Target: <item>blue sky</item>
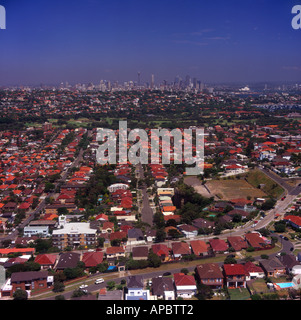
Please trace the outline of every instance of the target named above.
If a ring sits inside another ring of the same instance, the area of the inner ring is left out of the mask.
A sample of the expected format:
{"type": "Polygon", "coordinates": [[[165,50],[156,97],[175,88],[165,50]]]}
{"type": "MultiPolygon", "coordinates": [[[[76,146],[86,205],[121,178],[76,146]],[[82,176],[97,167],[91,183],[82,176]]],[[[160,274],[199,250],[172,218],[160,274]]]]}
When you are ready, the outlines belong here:
{"type": "Polygon", "coordinates": [[[130,80],[137,81],[137,72],[141,71],[141,82],[150,82],[151,73],[155,75],[156,83],[163,80],[172,81],[178,74],[183,78],[189,75],[205,82],[301,81],[301,29],[295,31],[291,26],[292,15],[291,10],[294,5],[301,4],[301,0],[240,0],[221,1],[195,0],[63,0],[0,0],[0,4],[6,8],[7,30],[0,30],[0,85],[25,84],[56,84],[62,82],[77,83],[98,82],[102,79],[124,81],[130,80]]]}

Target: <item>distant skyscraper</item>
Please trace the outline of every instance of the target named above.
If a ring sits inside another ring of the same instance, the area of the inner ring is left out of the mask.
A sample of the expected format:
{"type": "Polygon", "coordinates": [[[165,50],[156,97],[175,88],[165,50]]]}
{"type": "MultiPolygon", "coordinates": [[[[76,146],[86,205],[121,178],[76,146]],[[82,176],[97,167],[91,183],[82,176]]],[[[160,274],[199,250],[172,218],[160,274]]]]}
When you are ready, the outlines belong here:
{"type": "Polygon", "coordinates": [[[155,80],[154,79],[154,74],[152,74],[151,77],[151,89],[155,88],[154,87],[155,80]]]}
{"type": "Polygon", "coordinates": [[[140,87],[140,72],[138,72],[138,87],[140,87]]]}

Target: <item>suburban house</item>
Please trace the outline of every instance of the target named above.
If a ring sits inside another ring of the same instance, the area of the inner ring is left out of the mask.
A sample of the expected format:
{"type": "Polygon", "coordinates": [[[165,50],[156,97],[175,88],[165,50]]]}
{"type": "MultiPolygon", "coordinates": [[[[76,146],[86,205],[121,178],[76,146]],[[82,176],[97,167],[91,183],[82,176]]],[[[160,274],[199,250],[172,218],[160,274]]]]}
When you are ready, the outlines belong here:
{"type": "Polygon", "coordinates": [[[109,233],[109,234],[113,232],[114,232],[114,224],[113,222],[105,221],[102,226],[101,231],[103,233],[109,233]]]}
{"type": "Polygon", "coordinates": [[[245,270],[246,274],[246,279],[247,281],[258,278],[262,278],[266,275],[265,274],[263,270],[260,266],[255,265],[253,262],[250,261],[246,263],[243,266],[245,270]]]}
{"type": "Polygon", "coordinates": [[[165,262],[170,260],[170,249],[164,244],[155,244],[151,246],[153,253],[154,253],[159,256],[162,262],[165,262]]]}
{"type": "Polygon", "coordinates": [[[288,215],[283,218],[287,223],[288,224],[292,226],[292,227],[300,230],[301,228],[301,217],[292,215],[288,215]]]}
{"type": "Polygon", "coordinates": [[[195,271],[196,277],[198,278],[201,283],[211,287],[213,289],[222,289],[224,284],[224,276],[218,264],[216,263],[204,263],[206,264],[201,264],[196,266],[195,271]]]}
{"type": "Polygon", "coordinates": [[[241,264],[224,264],[223,267],[225,280],[225,284],[229,289],[241,287],[246,288],[246,272],[243,265],[241,264]]]}
{"type": "Polygon", "coordinates": [[[234,215],[235,217],[236,215],[241,217],[241,219],[244,219],[248,217],[249,213],[244,210],[238,209],[234,209],[230,211],[226,214],[229,216],[233,219],[234,215]]]}
{"type": "Polygon", "coordinates": [[[133,247],[132,252],[132,256],[133,260],[147,260],[148,258],[148,254],[149,250],[147,246],[135,246],[137,247],[133,247]]]}
{"type": "Polygon", "coordinates": [[[205,241],[201,240],[192,240],[194,241],[190,241],[190,244],[192,253],[196,255],[197,256],[207,256],[209,254],[208,251],[209,250],[208,246],[205,241]]]}
{"type": "Polygon", "coordinates": [[[192,225],[198,229],[203,229],[207,228],[209,229],[214,228],[214,223],[215,222],[211,221],[201,218],[197,218],[192,221],[192,225]]]}
{"type": "Polygon", "coordinates": [[[151,290],[153,295],[157,296],[158,299],[169,300],[175,300],[175,289],[174,285],[173,280],[172,278],[164,277],[155,277],[157,278],[152,278],[152,286],[151,290]]]}
{"type": "Polygon", "coordinates": [[[295,256],[291,254],[287,254],[279,257],[278,258],[282,264],[283,264],[286,269],[287,274],[289,274],[291,273],[294,266],[297,266],[295,265],[301,266],[300,262],[297,261],[295,256]]]}
{"type": "Polygon", "coordinates": [[[229,247],[231,247],[236,251],[242,251],[240,250],[245,249],[249,246],[248,245],[246,241],[246,240],[239,236],[233,236],[231,237],[227,237],[227,240],[229,244],[229,247]]]}
{"type": "Polygon", "coordinates": [[[220,239],[209,239],[209,243],[214,253],[223,253],[228,250],[228,245],[224,240],[220,239]]]}
{"type": "Polygon", "coordinates": [[[282,276],[286,274],[286,269],[285,267],[278,258],[274,257],[274,258],[260,261],[260,265],[264,271],[266,276],[269,277],[277,277],[282,276]]]}
{"type": "Polygon", "coordinates": [[[188,243],[184,242],[173,242],[172,245],[172,252],[175,259],[180,259],[185,255],[190,255],[191,253],[190,247],[188,243]]]}
{"type": "Polygon", "coordinates": [[[40,254],[36,256],[34,262],[35,262],[41,265],[41,269],[49,269],[49,268],[53,269],[57,260],[57,255],[55,254],[40,254]]]}
{"type": "Polygon", "coordinates": [[[143,280],[142,276],[137,276],[129,276],[127,280],[127,292],[125,295],[125,300],[149,300],[150,293],[149,290],[145,290],[143,289],[144,285],[143,284],[143,280]]]}
{"type": "MultiPolygon", "coordinates": [[[[49,287],[53,284],[53,276],[48,276],[48,272],[46,271],[29,271],[25,272],[18,272],[12,273],[10,280],[10,285],[6,284],[6,287],[10,286],[10,296],[12,297],[15,291],[19,289],[23,290],[30,291],[34,289],[45,289],[49,287]]],[[[2,290],[2,296],[4,295],[8,295],[8,292],[3,292],[2,290]]]]}
{"type": "Polygon", "coordinates": [[[133,229],[129,229],[127,232],[128,241],[140,241],[144,240],[144,236],[142,230],[138,228],[132,228],[133,229]]]}
{"type": "Polygon", "coordinates": [[[172,276],[174,276],[174,281],[176,289],[176,296],[179,297],[186,298],[190,298],[196,294],[197,286],[196,287],[196,282],[194,277],[189,275],[185,275],[184,273],[176,273],[172,276]]]}
{"type": "Polygon", "coordinates": [[[180,224],[177,228],[183,233],[186,238],[192,238],[198,235],[198,228],[195,227],[191,225],[185,224],[181,225],[180,224]]]}
{"type": "Polygon", "coordinates": [[[56,267],[55,266],[56,271],[58,271],[62,270],[62,271],[67,268],[75,268],[80,260],[81,255],[79,253],[71,252],[65,252],[67,253],[62,253],[59,257],[56,267]]]}
{"type": "Polygon", "coordinates": [[[82,262],[84,262],[86,268],[96,267],[99,264],[103,262],[104,253],[100,251],[95,251],[97,252],[84,252],[82,256],[82,262]]]}
{"type": "Polygon", "coordinates": [[[125,257],[125,251],[124,247],[120,246],[114,246],[106,248],[106,257],[108,261],[114,264],[116,259],[118,259],[120,257],[125,257]]]}
{"type": "Polygon", "coordinates": [[[252,232],[244,235],[245,238],[248,244],[256,250],[264,248],[266,246],[266,242],[265,241],[258,233],[252,232]]]}

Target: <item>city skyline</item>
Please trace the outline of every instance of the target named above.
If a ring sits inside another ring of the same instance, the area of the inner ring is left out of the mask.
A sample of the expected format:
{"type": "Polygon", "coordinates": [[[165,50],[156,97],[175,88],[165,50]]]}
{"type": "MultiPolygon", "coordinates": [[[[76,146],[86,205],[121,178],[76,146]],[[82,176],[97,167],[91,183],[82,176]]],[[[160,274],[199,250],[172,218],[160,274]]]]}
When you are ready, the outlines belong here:
{"type": "Polygon", "coordinates": [[[109,2],[92,0],[88,1],[77,0],[60,2],[56,0],[49,3],[39,1],[11,2],[3,0],[1,4],[6,8],[6,30],[0,30],[0,85],[22,85],[55,84],[63,82],[76,83],[98,83],[102,79],[123,82],[131,80],[135,82],[157,84],[164,81],[172,82],[178,74],[185,80],[186,74],[205,83],[256,82],[299,82],[301,78],[301,66],[299,57],[301,50],[301,30],[294,30],[291,25],[292,15],[292,7],[297,4],[295,0],[283,1],[260,0],[239,2],[234,0],[226,3],[218,0],[208,3],[204,1],[144,1],[130,0],[126,1],[114,0],[109,2]]]}

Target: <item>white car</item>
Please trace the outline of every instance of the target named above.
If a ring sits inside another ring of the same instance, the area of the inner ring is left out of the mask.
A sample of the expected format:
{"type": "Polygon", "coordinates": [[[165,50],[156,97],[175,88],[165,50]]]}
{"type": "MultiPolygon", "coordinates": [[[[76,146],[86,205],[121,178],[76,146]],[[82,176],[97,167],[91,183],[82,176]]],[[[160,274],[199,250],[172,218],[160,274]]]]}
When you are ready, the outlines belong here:
{"type": "Polygon", "coordinates": [[[104,282],[104,279],[102,278],[97,279],[95,280],[95,284],[99,284],[104,282]]]}
{"type": "Polygon", "coordinates": [[[84,284],[78,287],[81,289],[83,289],[89,286],[84,284]]]}

